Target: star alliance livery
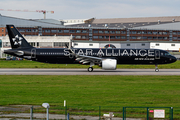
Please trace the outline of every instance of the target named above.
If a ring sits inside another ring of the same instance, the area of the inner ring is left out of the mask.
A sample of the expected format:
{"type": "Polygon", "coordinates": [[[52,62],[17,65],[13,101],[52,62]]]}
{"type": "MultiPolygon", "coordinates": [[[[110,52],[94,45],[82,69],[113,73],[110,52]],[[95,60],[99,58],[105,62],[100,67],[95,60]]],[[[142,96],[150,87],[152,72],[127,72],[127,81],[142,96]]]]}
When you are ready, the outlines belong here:
{"type": "Polygon", "coordinates": [[[158,72],[159,70],[157,66],[159,64],[166,64],[175,62],[177,59],[169,53],[166,51],[158,49],[113,49],[115,48],[110,49],[92,48],[93,49],[87,48],[36,48],[31,46],[15,27],[14,25],[9,25],[5,26],[7,27],[9,37],[12,49],[6,50],[4,50],[4,53],[22,58],[35,61],[47,63],[62,64],[75,64],[80,63],[84,65],[91,65],[88,69],[89,73],[93,71],[93,67],[91,66],[97,65],[101,67],[106,70],[115,70],[118,63],[119,64],[153,64],[157,67],[155,67],[155,71],[158,72]]]}

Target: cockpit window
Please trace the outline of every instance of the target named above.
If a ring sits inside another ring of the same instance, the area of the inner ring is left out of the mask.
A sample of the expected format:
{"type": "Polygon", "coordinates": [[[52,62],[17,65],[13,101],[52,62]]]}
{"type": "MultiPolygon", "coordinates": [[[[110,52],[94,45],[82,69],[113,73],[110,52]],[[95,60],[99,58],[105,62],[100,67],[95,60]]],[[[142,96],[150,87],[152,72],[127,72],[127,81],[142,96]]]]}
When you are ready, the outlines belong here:
{"type": "Polygon", "coordinates": [[[170,55],[171,55],[171,54],[167,52],[166,54],[165,52],[165,56],[170,55]]]}

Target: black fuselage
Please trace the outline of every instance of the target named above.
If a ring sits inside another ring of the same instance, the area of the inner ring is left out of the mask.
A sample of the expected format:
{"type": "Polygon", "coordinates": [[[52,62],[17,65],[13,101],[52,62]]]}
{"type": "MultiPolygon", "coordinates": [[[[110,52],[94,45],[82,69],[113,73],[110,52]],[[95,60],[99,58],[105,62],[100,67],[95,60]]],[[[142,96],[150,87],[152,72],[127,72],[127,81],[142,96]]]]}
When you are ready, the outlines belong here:
{"type": "MultiPolygon", "coordinates": [[[[176,61],[176,58],[168,53],[167,51],[156,49],[103,49],[85,48],[73,48],[74,53],[81,55],[96,57],[112,59],[116,59],[117,60],[117,64],[163,64],[172,63],[176,61]]],[[[70,54],[68,49],[66,48],[23,48],[19,49],[15,49],[5,50],[4,53],[23,58],[30,59],[34,61],[42,62],[46,63],[65,64],[72,64],[79,63],[75,60],[75,56],[74,56],[70,54]]],[[[99,63],[101,61],[95,61],[95,63],[99,63]]]]}

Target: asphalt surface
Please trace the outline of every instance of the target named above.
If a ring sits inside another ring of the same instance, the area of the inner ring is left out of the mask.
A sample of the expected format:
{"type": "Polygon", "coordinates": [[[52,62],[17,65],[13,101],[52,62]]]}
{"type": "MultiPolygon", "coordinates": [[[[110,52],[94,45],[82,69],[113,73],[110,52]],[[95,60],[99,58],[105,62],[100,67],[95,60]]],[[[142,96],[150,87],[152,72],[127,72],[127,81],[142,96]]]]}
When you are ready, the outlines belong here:
{"type": "Polygon", "coordinates": [[[110,70],[94,69],[94,71],[92,72],[88,72],[87,69],[17,69],[9,68],[11,69],[2,68],[4,69],[0,69],[0,75],[180,75],[180,69],[160,69],[159,72],[155,72],[155,70],[153,69],[124,69],[110,70]]]}

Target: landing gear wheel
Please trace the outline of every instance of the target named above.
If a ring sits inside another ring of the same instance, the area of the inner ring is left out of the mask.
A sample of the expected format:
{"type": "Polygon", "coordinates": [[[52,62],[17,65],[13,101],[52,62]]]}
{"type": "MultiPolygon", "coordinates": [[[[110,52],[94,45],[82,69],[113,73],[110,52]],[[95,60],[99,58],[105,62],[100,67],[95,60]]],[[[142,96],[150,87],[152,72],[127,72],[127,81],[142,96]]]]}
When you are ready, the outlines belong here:
{"type": "Polygon", "coordinates": [[[155,72],[159,72],[159,69],[157,68],[156,67],[155,72]]]}
{"type": "Polygon", "coordinates": [[[155,72],[159,72],[158,65],[159,64],[155,64],[155,72]]]}
{"type": "Polygon", "coordinates": [[[93,70],[93,67],[89,67],[88,70],[90,72],[94,71],[93,70]]]}

